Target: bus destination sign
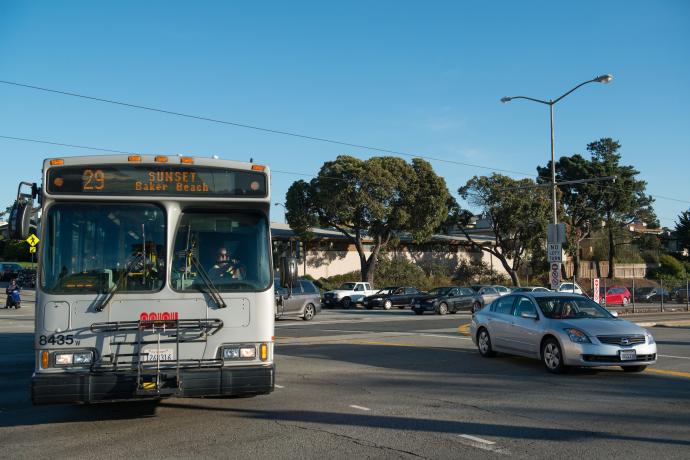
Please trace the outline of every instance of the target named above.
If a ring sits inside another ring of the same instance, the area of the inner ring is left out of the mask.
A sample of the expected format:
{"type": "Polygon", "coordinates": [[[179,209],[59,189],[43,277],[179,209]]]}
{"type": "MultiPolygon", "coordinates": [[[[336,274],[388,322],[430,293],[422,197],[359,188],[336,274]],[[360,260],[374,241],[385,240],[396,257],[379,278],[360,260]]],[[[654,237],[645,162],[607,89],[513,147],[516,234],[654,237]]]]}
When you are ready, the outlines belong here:
{"type": "Polygon", "coordinates": [[[140,165],[118,164],[117,165],[71,166],[49,168],[47,180],[47,189],[50,194],[79,195],[173,196],[266,197],[266,175],[261,172],[201,166],[173,165],[140,165]]]}

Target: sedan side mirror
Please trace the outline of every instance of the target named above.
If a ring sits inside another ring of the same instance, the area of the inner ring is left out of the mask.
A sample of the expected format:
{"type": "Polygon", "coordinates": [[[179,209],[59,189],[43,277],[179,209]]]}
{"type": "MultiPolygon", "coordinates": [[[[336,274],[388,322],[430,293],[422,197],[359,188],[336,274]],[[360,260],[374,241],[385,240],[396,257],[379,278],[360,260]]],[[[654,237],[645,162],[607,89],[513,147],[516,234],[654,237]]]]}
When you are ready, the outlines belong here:
{"type": "Polygon", "coordinates": [[[610,311],[611,315],[616,318],[620,315],[618,313],[617,311],[610,311]]]}
{"type": "Polygon", "coordinates": [[[537,314],[532,312],[528,312],[524,311],[523,313],[522,311],[520,317],[524,318],[536,320],[538,320],[538,316],[537,314]]]}

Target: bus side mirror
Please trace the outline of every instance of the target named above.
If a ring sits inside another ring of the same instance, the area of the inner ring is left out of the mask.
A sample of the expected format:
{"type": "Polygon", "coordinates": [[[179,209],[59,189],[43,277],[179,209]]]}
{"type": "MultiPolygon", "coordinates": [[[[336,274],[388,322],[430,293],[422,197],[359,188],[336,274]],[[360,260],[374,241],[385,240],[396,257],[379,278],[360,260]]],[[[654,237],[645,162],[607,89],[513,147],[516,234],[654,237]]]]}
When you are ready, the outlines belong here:
{"type": "Polygon", "coordinates": [[[280,280],[282,286],[288,289],[288,293],[291,294],[293,286],[297,278],[298,266],[298,262],[296,258],[290,257],[282,257],[280,267],[280,280]]]}
{"type": "Polygon", "coordinates": [[[28,201],[21,201],[17,200],[14,204],[11,209],[8,224],[8,230],[10,239],[24,240],[29,236],[30,230],[30,222],[32,210],[32,202],[28,201]]]}

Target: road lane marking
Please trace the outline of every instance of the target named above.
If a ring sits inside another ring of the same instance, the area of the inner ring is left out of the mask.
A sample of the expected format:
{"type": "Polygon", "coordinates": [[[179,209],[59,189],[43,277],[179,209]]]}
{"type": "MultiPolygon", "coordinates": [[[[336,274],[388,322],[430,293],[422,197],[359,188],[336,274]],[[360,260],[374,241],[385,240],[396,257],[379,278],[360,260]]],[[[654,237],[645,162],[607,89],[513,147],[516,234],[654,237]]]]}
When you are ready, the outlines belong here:
{"type": "Polygon", "coordinates": [[[420,336],[431,337],[444,338],[455,339],[468,340],[472,340],[468,337],[460,337],[447,335],[431,334],[420,334],[420,336]]]}
{"type": "Polygon", "coordinates": [[[510,452],[506,449],[500,447],[493,442],[478,437],[462,434],[457,436],[467,441],[460,441],[466,445],[483,450],[505,455],[510,455],[510,452]]]}
{"type": "Polygon", "coordinates": [[[286,387],[276,384],[275,383],[275,387],[279,389],[283,389],[286,387]]]}
{"type": "Polygon", "coordinates": [[[364,411],[370,411],[371,409],[366,407],[355,405],[351,405],[348,407],[364,411]]]}
{"type": "Polygon", "coordinates": [[[483,439],[478,437],[472,436],[470,435],[462,434],[458,436],[471,440],[489,445],[493,445],[496,443],[495,442],[483,439]]]}
{"type": "Polygon", "coordinates": [[[657,369],[647,369],[646,368],[645,373],[650,373],[662,375],[668,375],[678,377],[690,378],[690,372],[673,371],[669,370],[657,369]]]}
{"type": "Polygon", "coordinates": [[[462,335],[469,336],[470,334],[469,330],[470,326],[470,324],[466,324],[458,327],[458,332],[462,335]]]}
{"type": "Polygon", "coordinates": [[[690,357],[684,357],[668,355],[662,355],[660,354],[656,356],[661,357],[674,358],[679,359],[690,359],[690,357]]]}

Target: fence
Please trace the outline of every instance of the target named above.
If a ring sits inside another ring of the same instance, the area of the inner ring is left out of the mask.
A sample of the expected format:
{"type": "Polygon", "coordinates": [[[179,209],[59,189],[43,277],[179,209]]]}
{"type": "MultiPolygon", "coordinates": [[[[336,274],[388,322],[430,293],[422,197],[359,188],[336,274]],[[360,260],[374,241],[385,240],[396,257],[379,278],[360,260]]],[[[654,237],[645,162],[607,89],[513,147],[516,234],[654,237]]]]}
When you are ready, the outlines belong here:
{"type": "MultiPolygon", "coordinates": [[[[690,311],[690,280],[646,279],[614,279],[600,278],[600,303],[608,308],[633,313],[641,312],[690,311]]],[[[593,283],[591,279],[582,279],[577,282],[587,293],[591,297],[595,297],[592,287],[593,283]]]]}

